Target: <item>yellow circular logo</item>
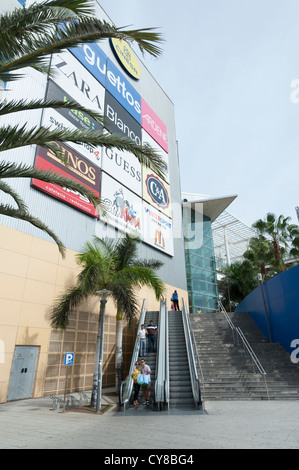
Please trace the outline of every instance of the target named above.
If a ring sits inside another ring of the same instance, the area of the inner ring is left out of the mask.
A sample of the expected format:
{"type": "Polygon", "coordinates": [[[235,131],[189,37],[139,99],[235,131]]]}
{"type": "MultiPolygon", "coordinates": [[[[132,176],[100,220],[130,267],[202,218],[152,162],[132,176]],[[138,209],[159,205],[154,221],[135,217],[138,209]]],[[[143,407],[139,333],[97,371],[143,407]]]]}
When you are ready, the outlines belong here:
{"type": "Polygon", "coordinates": [[[127,43],[123,40],[115,38],[111,38],[110,41],[111,46],[117,58],[122,66],[130,76],[137,80],[141,78],[141,70],[137,59],[133,51],[127,43]]]}

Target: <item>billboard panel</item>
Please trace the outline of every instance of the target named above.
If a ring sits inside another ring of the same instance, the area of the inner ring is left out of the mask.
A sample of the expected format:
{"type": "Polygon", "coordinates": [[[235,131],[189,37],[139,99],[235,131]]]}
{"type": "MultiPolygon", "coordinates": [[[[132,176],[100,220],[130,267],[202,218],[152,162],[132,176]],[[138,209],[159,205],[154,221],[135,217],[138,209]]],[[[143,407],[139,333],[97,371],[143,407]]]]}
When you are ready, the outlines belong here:
{"type": "Polygon", "coordinates": [[[165,179],[168,184],[169,182],[169,163],[168,155],[157,143],[144,129],[141,130],[142,134],[142,145],[145,146],[149,146],[155,150],[162,158],[166,164],[167,168],[167,169],[165,173],[165,179]]]}
{"type": "Polygon", "coordinates": [[[143,223],[144,227],[143,232],[144,241],[150,245],[172,256],[174,255],[173,238],[172,224],[172,220],[145,202],[143,202],[143,223]]]}
{"type": "MultiPolygon", "coordinates": [[[[102,124],[98,122],[90,116],[82,111],[79,111],[75,109],[56,108],[55,110],[76,127],[80,130],[98,131],[102,131],[103,127],[102,124]]],[[[58,100],[66,102],[76,102],[76,100],[70,95],[51,80],[49,80],[47,89],[46,100],[58,100]]]]}
{"type": "Polygon", "coordinates": [[[141,124],[142,128],[146,130],[161,147],[168,153],[168,144],[167,131],[167,127],[151,108],[142,97],[141,100],[141,110],[142,108],[141,117],[141,124]]]}
{"type": "Polygon", "coordinates": [[[151,205],[162,212],[162,213],[171,218],[172,216],[171,209],[170,190],[170,186],[165,182],[161,179],[153,172],[150,169],[143,167],[142,175],[143,177],[143,199],[151,205]]]}
{"type": "MultiPolygon", "coordinates": [[[[93,190],[96,196],[100,197],[100,185],[101,173],[98,167],[97,167],[70,148],[60,143],[56,146],[61,150],[69,166],[65,166],[61,160],[53,153],[49,150],[39,146],[37,150],[35,162],[35,168],[56,172],[65,177],[68,177],[80,182],[93,190]]],[[[95,208],[89,199],[76,192],[51,183],[47,183],[34,178],[32,180],[32,186],[39,189],[55,198],[68,204],[77,209],[98,218],[95,208]]]]}
{"type": "Polygon", "coordinates": [[[69,50],[78,60],[94,77],[98,81],[105,87],[106,85],[107,56],[102,50],[96,43],[83,44],[78,47],[69,49],[69,50]]]}
{"type": "Polygon", "coordinates": [[[142,197],[142,176],[141,165],[136,157],[132,153],[125,151],[121,151],[115,148],[110,149],[106,148],[102,148],[102,170],[104,171],[135,193],[140,197],[142,197]]]}
{"type": "Polygon", "coordinates": [[[128,137],[132,140],[138,145],[141,145],[141,127],[133,117],[113,98],[110,93],[106,92],[105,101],[105,114],[107,123],[105,123],[105,127],[112,133],[117,133],[124,136],[128,137]]]}
{"type": "Polygon", "coordinates": [[[141,96],[113,63],[110,59],[108,59],[107,68],[107,77],[106,86],[107,90],[126,110],[140,125],[141,123],[141,96]]]}
{"type": "MultiPolygon", "coordinates": [[[[61,130],[66,129],[75,130],[77,129],[71,122],[66,119],[55,110],[50,108],[48,108],[43,110],[42,124],[43,126],[53,128],[57,128],[61,130]]],[[[94,163],[96,166],[101,167],[101,159],[102,147],[93,147],[87,144],[79,143],[68,142],[65,144],[69,147],[71,147],[94,163]]]]}
{"type": "Polygon", "coordinates": [[[105,89],[80,63],[70,52],[65,51],[61,53],[53,54],[51,64],[51,66],[55,74],[52,79],[64,90],[67,90],[70,95],[80,104],[103,115],[105,94],[105,89]]]}
{"type": "Polygon", "coordinates": [[[102,220],[112,225],[122,231],[132,234],[141,238],[143,229],[142,214],[142,200],[135,194],[126,188],[120,183],[104,173],[102,173],[101,197],[105,205],[107,212],[106,217],[102,217],[102,220]]]}

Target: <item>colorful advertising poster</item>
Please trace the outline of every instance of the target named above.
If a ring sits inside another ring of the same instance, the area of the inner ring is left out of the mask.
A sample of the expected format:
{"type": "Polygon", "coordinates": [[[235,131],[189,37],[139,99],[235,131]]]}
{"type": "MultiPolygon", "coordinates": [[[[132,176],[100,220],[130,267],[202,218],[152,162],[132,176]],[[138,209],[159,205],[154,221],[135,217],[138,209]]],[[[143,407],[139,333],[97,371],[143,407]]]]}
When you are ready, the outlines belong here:
{"type": "MultiPolygon", "coordinates": [[[[60,130],[68,129],[71,130],[75,130],[77,129],[71,122],[66,119],[55,110],[50,108],[48,108],[43,110],[42,125],[51,128],[56,128],[60,130]]],[[[67,142],[66,145],[73,148],[77,152],[87,158],[100,168],[101,166],[101,161],[102,147],[93,147],[85,143],[79,144],[80,143],[67,142]]]]}
{"type": "Polygon", "coordinates": [[[105,87],[106,85],[107,58],[107,56],[102,50],[96,43],[92,43],[88,44],[83,44],[78,47],[69,49],[69,50],[78,60],[94,77],[98,81],[105,87]]]}
{"type": "MultiPolygon", "coordinates": [[[[79,111],[75,109],[55,108],[55,110],[71,123],[79,130],[98,131],[102,131],[103,127],[102,124],[97,121],[83,111],[79,111]]],[[[46,99],[50,101],[51,100],[59,100],[65,102],[76,102],[76,100],[63,90],[56,84],[51,80],[49,80],[48,85],[46,99]]]]}
{"type": "MultiPolygon", "coordinates": [[[[56,143],[57,147],[62,153],[68,164],[66,167],[61,160],[51,151],[42,147],[37,147],[37,152],[35,162],[35,168],[56,172],[65,177],[71,178],[85,185],[89,188],[93,190],[96,196],[100,197],[100,186],[101,172],[99,168],[70,148],[61,143],[56,143]]],[[[32,186],[39,189],[47,194],[68,204],[77,209],[98,218],[95,207],[86,197],[75,191],[53,184],[45,182],[32,178],[32,186]]]]}
{"type": "Polygon", "coordinates": [[[137,122],[110,94],[111,93],[106,92],[105,101],[105,115],[106,119],[105,126],[111,133],[117,133],[124,136],[128,137],[132,140],[138,145],[141,145],[141,126],[137,122]]]}
{"type": "Polygon", "coordinates": [[[103,201],[106,212],[106,216],[101,217],[103,221],[112,225],[122,231],[132,234],[141,238],[143,229],[142,214],[142,200],[135,194],[126,188],[120,183],[104,173],[102,173],[101,197],[103,201]]]}
{"type": "Polygon", "coordinates": [[[167,127],[150,107],[141,97],[141,124],[142,128],[146,130],[149,135],[168,153],[167,127]]]}
{"type": "Polygon", "coordinates": [[[172,256],[174,255],[173,240],[172,224],[172,220],[145,202],[143,202],[143,225],[144,223],[143,236],[144,242],[172,256]]]}
{"type": "Polygon", "coordinates": [[[135,193],[140,197],[142,197],[142,176],[141,165],[136,157],[131,153],[126,151],[122,151],[115,148],[110,149],[103,147],[102,150],[102,170],[104,171],[135,193]]]}
{"type": "Polygon", "coordinates": [[[106,88],[110,94],[114,97],[139,124],[141,124],[141,96],[113,63],[110,59],[108,59],[107,68],[107,75],[106,88]]]}
{"type": "Polygon", "coordinates": [[[91,109],[103,115],[105,95],[105,89],[70,52],[65,51],[61,53],[53,54],[51,64],[54,74],[53,79],[62,90],[67,90],[74,100],[89,109],[91,109]]]}
{"type": "Polygon", "coordinates": [[[142,145],[144,146],[148,146],[150,147],[159,154],[164,161],[167,167],[166,171],[165,172],[165,179],[169,184],[169,167],[168,163],[169,159],[168,160],[168,155],[156,142],[144,129],[141,130],[142,134],[142,145]]]}
{"type": "Polygon", "coordinates": [[[153,171],[147,168],[143,167],[143,199],[151,205],[162,212],[162,213],[171,218],[172,216],[171,211],[170,188],[168,184],[157,176],[153,171]]]}

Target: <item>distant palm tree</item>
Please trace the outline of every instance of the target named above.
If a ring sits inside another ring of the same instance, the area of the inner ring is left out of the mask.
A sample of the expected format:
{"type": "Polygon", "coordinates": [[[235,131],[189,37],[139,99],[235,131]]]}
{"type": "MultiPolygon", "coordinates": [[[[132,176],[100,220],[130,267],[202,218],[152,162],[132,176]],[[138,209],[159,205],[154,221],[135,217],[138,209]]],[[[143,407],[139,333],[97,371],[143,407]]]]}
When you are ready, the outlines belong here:
{"type": "MultiPolygon", "coordinates": [[[[47,0],[40,3],[35,3],[27,8],[17,8],[13,11],[0,15],[0,81],[10,83],[23,77],[25,67],[31,67],[40,72],[51,76],[52,72],[49,66],[49,58],[51,54],[86,43],[98,41],[108,38],[117,38],[137,43],[142,52],[147,52],[156,58],[162,50],[156,45],[162,41],[160,35],[152,28],[133,30],[118,28],[98,19],[94,15],[92,2],[88,0],[47,0]]],[[[30,145],[38,145],[48,148],[62,159],[54,141],[64,142],[87,143],[92,146],[116,147],[120,150],[127,150],[134,154],[142,164],[148,166],[163,177],[166,167],[164,161],[153,149],[136,145],[128,138],[114,134],[106,135],[102,132],[96,132],[73,130],[54,130],[44,127],[36,127],[29,129],[24,125],[11,126],[7,124],[5,118],[12,113],[24,112],[29,113],[34,110],[48,108],[64,108],[82,110],[102,123],[104,117],[73,102],[37,100],[25,101],[21,99],[9,101],[5,100],[0,103],[0,152],[30,145]]],[[[79,192],[88,197],[95,206],[100,202],[87,187],[68,178],[63,178],[57,174],[35,169],[29,166],[13,164],[5,160],[6,154],[0,164],[0,190],[12,197],[17,206],[17,209],[9,204],[0,204],[0,214],[25,220],[48,233],[58,245],[62,255],[65,247],[56,235],[42,222],[30,214],[24,202],[5,180],[9,178],[34,178],[60,185],[79,192]]]]}
{"type": "Polygon", "coordinates": [[[251,226],[258,231],[261,236],[270,238],[272,241],[273,256],[274,256],[273,266],[278,272],[286,269],[284,261],[284,254],[298,257],[299,255],[298,243],[299,237],[299,227],[294,224],[290,224],[291,217],[286,217],[280,214],[277,218],[273,213],[267,213],[265,219],[259,219],[251,226]]]}
{"type": "MultiPolygon", "coordinates": [[[[129,322],[136,316],[139,310],[136,294],[136,289],[146,285],[153,289],[158,300],[164,291],[164,284],[155,271],[161,267],[162,263],[156,260],[138,260],[138,239],[127,234],[122,238],[116,240],[95,238],[94,244],[86,243],[84,250],[76,257],[81,270],[78,275],[76,284],[71,286],[58,298],[53,307],[51,317],[52,327],[65,329],[68,324],[68,319],[71,311],[90,295],[96,295],[97,291],[105,289],[109,291],[117,309],[116,324],[116,386],[117,392],[122,378],[123,359],[122,350],[122,341],[123,317],[129,322]]],[[[92,398],[92,405],[95,404],[98,375],[100,334],[98,334],[98,342],[96,351],[92,398]]]]}

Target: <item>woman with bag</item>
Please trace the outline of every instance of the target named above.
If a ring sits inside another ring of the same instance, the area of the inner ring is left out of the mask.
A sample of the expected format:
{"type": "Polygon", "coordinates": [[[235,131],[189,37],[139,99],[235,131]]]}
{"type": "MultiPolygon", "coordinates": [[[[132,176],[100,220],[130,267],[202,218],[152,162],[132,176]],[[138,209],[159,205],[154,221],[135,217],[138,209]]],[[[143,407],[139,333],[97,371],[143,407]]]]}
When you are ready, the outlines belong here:
{"type": "Polygon", "coordinates": [[[134,406],[138,405],[138,395],[140,390],[140,386],[137,381],[138,375],[141,374],[140,362],[139,364],[138,360],[135,364],[135,367],[132,372],[131,376],[134,381],[134,406]]]}
{"type": "Polygon", "coordinates": [[[151,377],[150,379],[151,370],[149,366],[145,363],[145,359],[143,357],[140,362],[141,364],[141,373],[144,377],[143,380],[145,384],[141,386],[143,387],[142,388],[144,399],[143,405],[145,405],[149,406],[150,391],[151,383],[151,377]]]}

